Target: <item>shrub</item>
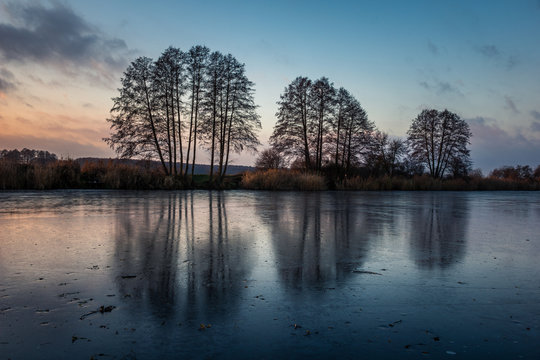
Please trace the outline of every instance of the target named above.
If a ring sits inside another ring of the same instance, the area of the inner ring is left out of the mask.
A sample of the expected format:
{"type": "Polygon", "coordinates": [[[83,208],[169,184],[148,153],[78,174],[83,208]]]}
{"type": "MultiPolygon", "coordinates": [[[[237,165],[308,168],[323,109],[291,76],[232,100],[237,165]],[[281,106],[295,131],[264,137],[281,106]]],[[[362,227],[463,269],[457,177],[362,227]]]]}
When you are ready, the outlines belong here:
{"type": "Polygon", "coordinates": [[[321,176],[316,174],[306,173],[294,170],[278,169],[270,169],[265,171],[247,172],[243,175],[241,186],[246,189],[269,190],[293,190],[308,191],[323,190],[326,188],[324,178],[321,176]]]}

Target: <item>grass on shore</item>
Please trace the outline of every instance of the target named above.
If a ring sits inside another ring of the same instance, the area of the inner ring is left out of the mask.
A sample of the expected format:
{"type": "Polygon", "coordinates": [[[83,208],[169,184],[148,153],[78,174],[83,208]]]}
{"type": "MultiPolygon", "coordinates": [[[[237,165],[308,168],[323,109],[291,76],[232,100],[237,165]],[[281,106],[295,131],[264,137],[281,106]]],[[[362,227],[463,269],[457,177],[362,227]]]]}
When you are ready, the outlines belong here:
{"type": "Polygon", "coordinates": [[[226,175],[218,185],[215,181],[210,181],[209,175],[196,175],[185,178],[178,176],[166,176],[160,169],[143,165],[125,164],[112,161],[85,162],[82,166],[75,160],[60,160],[42,164],[38,163],[22,164],[0,159],[0,190],[18,190],[22,189],[35,190],[60,189],[112,189],[135,190],[169,190],[192,189],[232,189],[239,188],[242,180],[242,175],[226,175]]]}
{"type": "Polygon", "coordinates": [[[36,189],[36,190],[78,188],[145,190],[202,189],[239,189],[272,190],[317,191],[328,189],[376,191],[389,190],[540,190],[540,178],[525,180],[478,176],[454,179],[435,179],[428,176],[402,177],[364,177],[358,176],[336,181],[319,174],[283,169],[272,169],[225,176],[219,184],[215,181],[211,181],[209,175],[197,175],[183,179],[178,176],[167,176],[159,169],[142,165],[124,164],[112,161],[87,162],[82,165],[72,160],[60,160],[44,164],[22,164],[0,160],[0,190],[36,189]]]}
{"type": "Polygon", "coordinates": [[[305,191],[324,190],[326,189],[325,180],[322,176],[313,174],[290,170],[280,169],[270,169],[265,171],[249,172],[244,173],[241,185],[244,189],[265,190],[296,190],[305,191]]]}
{"type": "Polygon", "coordinates": [[[494,178],[495,177],[472,177],[452,179],[436,179],[427,175],[411,177],[392,177],[388,176],[374,177],[364,177],[358,176],[345,179],[341,181],[330,181],[322,175],[303,173],[296,171],[282,169],[278,170],[270,170],[245,173],[241,186],[246,189],[269,190],[324,190],[328,188],[333,188],[341,190],[382,191],[393,190],[416,191],[465,191],[514,190],[540,190],[540,180],[532,181],[494,178]]]}

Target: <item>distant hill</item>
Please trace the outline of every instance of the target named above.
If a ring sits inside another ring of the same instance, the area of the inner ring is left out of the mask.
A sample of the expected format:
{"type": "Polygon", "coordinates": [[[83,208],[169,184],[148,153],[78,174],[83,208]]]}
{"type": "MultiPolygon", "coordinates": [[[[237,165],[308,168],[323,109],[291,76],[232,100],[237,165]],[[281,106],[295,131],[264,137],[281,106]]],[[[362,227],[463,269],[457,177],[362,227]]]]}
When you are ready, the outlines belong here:
{"type": "MultiPolygon", "coordinates": [[[[147,161],[143,160],[120,159],[104,158],[99,158],[85,157],[83,158],[79,158],[74,161],[78,162],[82,167],[86,162],[95,163],[101,161],[106,162],[111,161],[115,163],[146,166],[147,161]]],[[[228,165],[226,173],[228,175],[233,175],[241,173],[247,171],[253,171],[256,169],[254,167],[241,165],[228,165]]],[[[198,175],[205,174],[209,174],[210,170],[210,165],[200,164],[195,164],[195,168],[194,173],[198,175]]],[[[162,164],[158,161],[149,161],[150,166],[160,168],[162,164]]],[[[218,166],[214,166],[214,171],[218,171],[218,166]]],[[[191,166],[190,164],[189,172],[191,173],[191,166]]],[[[177,164],[178,169],[181,164],[177,164]]]]}

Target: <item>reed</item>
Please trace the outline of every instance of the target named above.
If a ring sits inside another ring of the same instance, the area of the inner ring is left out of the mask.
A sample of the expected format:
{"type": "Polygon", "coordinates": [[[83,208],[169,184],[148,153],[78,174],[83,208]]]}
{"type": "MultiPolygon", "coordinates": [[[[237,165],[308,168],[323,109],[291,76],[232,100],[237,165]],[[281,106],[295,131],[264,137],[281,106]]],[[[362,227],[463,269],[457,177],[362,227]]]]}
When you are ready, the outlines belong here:
{"type": "Polygon", "coordinates": [[[492,176],[484,177],[480,175],[453,179],[435,179],[425,175],[412,177],[392,176],[369,177],[361,176],[351,177],[338,181],[327,174],[327,179],[322,175],[298,170],[278,169],[261,170],[254,172],[246,172],[242,175],[226,176],[220,184],[216,184],[206,175],[197,175],[193,178],[183,179],[177,176],[167,176],[158,168],[150,166],[146,163],[128,164],[113,160],[86,162],[81,165],[75,160],[59,160],[46,163],[34,163],[26,164],[0,159],[0,190],[34,189],[38,190],[53,189],[83,188],[148,190],[164,189],[168,190],[190,188],[211,189],[236,189],[318,191],[329,188],[341,190],[384,191],[390,190],[425,191],[455,191],[540,190],[540,177],[531,177],[526,179],[506,178],[492,176]]]}
{"type": "Polygon", "coordinates": [[[326,189],[325,181],[323,177],[319,175],[310,173],[304,173],[299,171],[282,169],[271,169],[267,170],[262,170],[254,172],[248,172],[244,173],[241,184],[242,187],[246,189],[265,190],[288,190],[311,191],[317,191],[326,189]]]}

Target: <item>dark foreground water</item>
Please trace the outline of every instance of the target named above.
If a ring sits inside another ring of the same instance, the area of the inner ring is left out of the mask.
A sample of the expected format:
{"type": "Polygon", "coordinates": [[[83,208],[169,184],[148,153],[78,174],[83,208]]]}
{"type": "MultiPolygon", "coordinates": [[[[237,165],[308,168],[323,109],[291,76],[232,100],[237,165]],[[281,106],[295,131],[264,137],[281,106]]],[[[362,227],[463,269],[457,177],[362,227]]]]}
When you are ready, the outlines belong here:
{"type": "Polygon", "coordinates": [[[54,192],[0,192],[0,357],[4,359],[52,359],[273,358],[411,358],[467,358],[540,359],[540,193],[356,192],[297,193],[291,192],[154,192],[62,191],[54,192]]]}

